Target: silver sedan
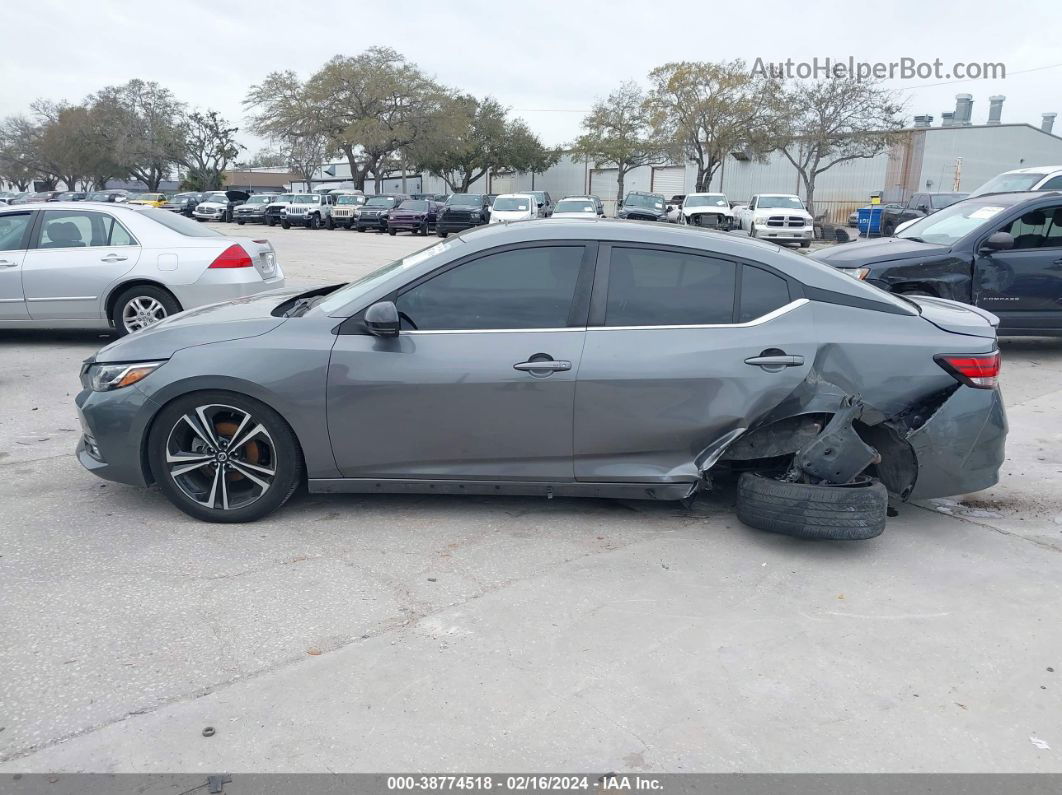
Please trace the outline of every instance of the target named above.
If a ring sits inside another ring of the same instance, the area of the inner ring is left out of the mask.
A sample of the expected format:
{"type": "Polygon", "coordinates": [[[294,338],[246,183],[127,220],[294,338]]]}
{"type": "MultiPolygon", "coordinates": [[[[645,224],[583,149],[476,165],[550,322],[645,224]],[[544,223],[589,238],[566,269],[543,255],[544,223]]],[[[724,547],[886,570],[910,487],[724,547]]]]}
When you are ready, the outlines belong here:
{"type": "Polygon", "coordinates": [[[80,202],[19,205],[0,208],[0,328],[112,328],[120,335],[138,331],[180,311],[284,287],[284,275],[269,241],[224,236],[191,220],[158,208],[80,202]]]}

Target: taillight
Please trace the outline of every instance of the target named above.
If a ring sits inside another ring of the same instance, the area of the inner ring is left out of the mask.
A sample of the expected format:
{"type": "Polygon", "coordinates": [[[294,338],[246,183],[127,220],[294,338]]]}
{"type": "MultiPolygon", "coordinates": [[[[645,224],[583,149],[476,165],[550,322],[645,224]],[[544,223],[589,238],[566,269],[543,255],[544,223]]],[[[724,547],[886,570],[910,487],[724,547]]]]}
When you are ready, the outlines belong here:
{"type": "Polygon", "coordinates": [[[934,358],[940,365],[962,383],[975,388],[990,389],[997,387],[1001,363],[999,351],[985,354],[938,354],[934,358]]]}
{"type": "Polygon", "coordinates": [[[251,257],[241,245],[237,244],[233,244],[219,255],[210,265],[209,268],[234,268],[253,267],[253,262],[251,257]]]}

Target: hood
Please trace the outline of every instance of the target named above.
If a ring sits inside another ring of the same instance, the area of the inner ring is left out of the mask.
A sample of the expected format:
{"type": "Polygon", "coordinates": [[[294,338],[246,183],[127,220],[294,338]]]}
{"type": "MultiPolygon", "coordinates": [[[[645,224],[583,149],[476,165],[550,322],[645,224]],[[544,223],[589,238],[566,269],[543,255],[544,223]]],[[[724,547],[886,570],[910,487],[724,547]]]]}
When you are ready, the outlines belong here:
{"type": "Polygon", "coordinates": [[[197,204],[197,207],[220,207],[227,208],[229,204],[228,202],[222,202],[208,201],[206,202],[201,202],[197,204]]]}
{"type": "Polygon", "coordinates": [[[922,317],[945,331],[981,337],[994,338],[999,321],[998,317],[982,309],[947,299],[934,297],[908,296],[909,299],[918,304],[922,317]]]}
{"type": "Polygon", "coordinates": [[[733,211],[730,207],[718,206],[716,207],[702,207],[686,208],[681,211],[688,217],[697,214],[713,213],[711,214],[720,214],[728,216],[733,216],[733,211]]]}
{"type": "Polygon", "coordinates": [[[884,238],[875,240],[866,240],[846,243],[820,250],[809,255],[814,259],[834,267],[845,268],[855,268],[888,261],[921,259],[927,256],[935,256],[948,252],[945,247],[899,238],[884,238]]]}
{"type": "Polygon", "coordinates": [[[500,220],[523,220],[530,219],[532,216],[529,210],[519,211],[521,210],[492,210],[492,219],[496,218],[500,220]]]}
{"type": "Polygon", "coordinates": [[[98,351],[93,360],[97,362],[127,362],[141,360],[167,359],[181,349],[199,345],[258,336],[270,331],[285,322],[285,318],[272,316],[272,311],[283,302],[305,292],[305,289],[292,288],[278,290],[188,310],[172,316],[144,330],[121,338],[98,351]]]}

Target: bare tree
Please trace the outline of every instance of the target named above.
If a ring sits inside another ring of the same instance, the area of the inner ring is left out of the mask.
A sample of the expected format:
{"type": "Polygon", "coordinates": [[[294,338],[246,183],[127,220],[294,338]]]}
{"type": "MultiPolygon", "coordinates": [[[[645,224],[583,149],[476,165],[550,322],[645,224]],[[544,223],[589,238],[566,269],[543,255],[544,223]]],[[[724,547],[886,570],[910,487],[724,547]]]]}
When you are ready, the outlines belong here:
{"type": "Polygon", "coordinates": [[[584,132],[571,147],[574,154],[586,157],[599,165],[611,165],[617,168],[617,200],[623,200],[625,175],[640,166],[664,163],[668,161],[668,154],[664,145],[652,136],[652,121],[646,95],[638,85],[632,82],[625,82],[605,100],[597,101],[582,122],[584,132]]]}
{"type": "Polygon", "coordinates": [[[181,162],[187,169],[183,183],[184,187],[194,190],[214,190],[222,187],[222,174],[230,162],[234,161],[242,147],[234,140],[239,128],[232,126],[214,110],[190,113],[183,128],[182,155],[181,162]]]}
{"type": "Polygon", "coordinates": [[[896,94],[871,81],[829,78],[816,82],[795,82],[779,93],[775,107],[779,124],[779,138],[777,146],[798,172],[805,191],[805,197],[809,212],[813,213],[816,178],[835,165],[852,160],[871,158],[887,150],[895,141],[899,130],[904,126],[903,107],[896,94]]]}

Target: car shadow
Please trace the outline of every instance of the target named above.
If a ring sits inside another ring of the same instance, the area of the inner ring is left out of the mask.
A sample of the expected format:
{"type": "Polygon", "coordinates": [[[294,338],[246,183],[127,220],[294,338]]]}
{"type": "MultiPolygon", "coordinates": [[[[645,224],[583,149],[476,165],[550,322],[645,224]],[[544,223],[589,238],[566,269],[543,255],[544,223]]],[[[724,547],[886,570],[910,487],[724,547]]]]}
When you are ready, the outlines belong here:
{"type": "Polygon", "coordinates": [[[46,345],[70,343],[79,344],[94,344],[101,347],[117,339],[116,333],[94,329],[2,329],[0,333],[0,344],[46,345]]]}

